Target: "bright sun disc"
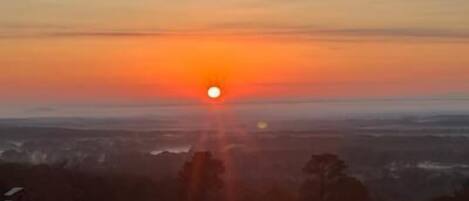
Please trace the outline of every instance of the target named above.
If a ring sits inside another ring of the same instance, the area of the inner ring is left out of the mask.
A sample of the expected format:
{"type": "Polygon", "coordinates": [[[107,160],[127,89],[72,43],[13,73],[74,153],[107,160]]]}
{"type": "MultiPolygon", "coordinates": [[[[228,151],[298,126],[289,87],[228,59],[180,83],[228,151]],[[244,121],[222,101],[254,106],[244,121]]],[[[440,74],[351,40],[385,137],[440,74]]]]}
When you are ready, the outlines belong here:
{"type": "Polygon", "coordinates": [[[209,88],[207,92],[208,96],[209,97],[213,99],[219,98],[221,95],[221,90],[220,88],[216,86],[213,86],[209,88]]]}

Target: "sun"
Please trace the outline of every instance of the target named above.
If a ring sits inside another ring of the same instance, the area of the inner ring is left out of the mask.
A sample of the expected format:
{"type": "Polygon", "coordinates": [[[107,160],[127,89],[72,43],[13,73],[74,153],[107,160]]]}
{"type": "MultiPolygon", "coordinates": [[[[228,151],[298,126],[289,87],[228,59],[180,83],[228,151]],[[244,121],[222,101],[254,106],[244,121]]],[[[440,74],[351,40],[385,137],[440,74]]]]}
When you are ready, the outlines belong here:
{"type": "Polygon", "coordinates": [[[208,97],[212,99],[216,99],[220,97],[222,92],[221,93],[221,88],[217,86],[212,86],[208,88],[207,93],[208,97]]]}

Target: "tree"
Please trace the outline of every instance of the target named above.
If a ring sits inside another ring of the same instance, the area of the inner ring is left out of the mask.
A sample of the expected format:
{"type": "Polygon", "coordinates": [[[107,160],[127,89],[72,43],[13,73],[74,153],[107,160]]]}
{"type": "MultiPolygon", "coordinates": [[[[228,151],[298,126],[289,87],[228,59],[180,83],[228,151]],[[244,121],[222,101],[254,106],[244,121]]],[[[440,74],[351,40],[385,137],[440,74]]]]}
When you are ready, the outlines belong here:
{"type": "Polygon", "coordinates": [[[199,201],[218,200],[220,191],[223,187],[223,182],[220,177],[225,171],[222,161],[213,158],[211,152],[196,152],[193,156],[191,160],[185,163],[182,170],[180,171],[179,176],[183,191],[183,200],[192,201],[199,201]]]}
{"type": "Polygon", "coordinates": [[[469,180],[468,180],[463,184],[461,189],[455,191],[453,195],[449,196],[442,196],[432,199],[432,201],[465,201],[469,200],[469,180]]]}
{"type": "Polygon", "coordinates": [[[260,200],[271,201],[292,201],[296,200],[296,198],[294,194],[284,187],[275,185],[276,186],[272,186],[267,192],[263,194],[260,200]]]}
{"type": "Polygon", "coordinates": [[[314,201],[338,201],[342,200],[357,201],[365,201],[369,200],[368,192],[365,186],[358,180],[352,177],[347,176],[344,172],[347,168],[344,162],[335,155],[331,154],[323,154],[319,155],[312,155],[311,159],[307,163],[302,171],[310,176],[303,184],[300,195],[303,200],[314,201]]]}

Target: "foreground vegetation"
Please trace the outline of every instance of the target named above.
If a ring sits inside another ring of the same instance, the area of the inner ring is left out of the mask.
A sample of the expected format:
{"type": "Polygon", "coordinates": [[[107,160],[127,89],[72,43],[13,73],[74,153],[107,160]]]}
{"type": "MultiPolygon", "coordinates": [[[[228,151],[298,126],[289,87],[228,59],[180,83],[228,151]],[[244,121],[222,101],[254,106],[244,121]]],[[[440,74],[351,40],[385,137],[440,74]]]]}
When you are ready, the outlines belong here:
{"type": "MultiPolygon", "coordinates": [[[[209,152],[195,152],[183,165],[175,176],[160,180],[156,180],[136,174],[119,174],[102,171],[86,171],[68,167],[64,164],[46,165],[33,165],[4,163],[0,164],[0,190],[4,192],[13,187],[20,186],[25,188],[23,200],[40,201],[100,201],[104,200],[115,201],[127,200],[146,201],[154,200],[171,201],[254,201],[365,201],[371,200],[368,190],[362,182],[346,173],[347,167],[345,163],[335,155],[329,154],[312,155],[303,168],[304,177],[300,189],[293,189],[285,184],[273,183],[262,189],[255,186],[244,185],[239,183],[233,185],[233,181],[226,181],[224,161],[217,159],[209,152]]],[[[456,190],[453,195],[439,196],[430,201],[458,201],[469,200],[469,182],[461,188],[456,190]]]]}

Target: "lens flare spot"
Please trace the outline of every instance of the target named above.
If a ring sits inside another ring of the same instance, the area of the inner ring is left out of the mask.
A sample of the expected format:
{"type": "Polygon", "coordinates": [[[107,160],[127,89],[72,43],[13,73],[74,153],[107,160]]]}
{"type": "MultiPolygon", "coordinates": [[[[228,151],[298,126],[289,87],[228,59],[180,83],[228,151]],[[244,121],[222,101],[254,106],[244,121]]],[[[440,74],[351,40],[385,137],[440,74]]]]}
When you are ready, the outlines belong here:
{"type": "Polygon", "coordinates": [[[257,124],[257,128],[263,130],[263,129],[267,129],[268,127],[268,123],[264,121],[259,121],[257,124]]]}

